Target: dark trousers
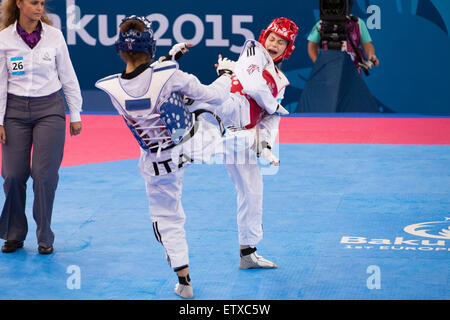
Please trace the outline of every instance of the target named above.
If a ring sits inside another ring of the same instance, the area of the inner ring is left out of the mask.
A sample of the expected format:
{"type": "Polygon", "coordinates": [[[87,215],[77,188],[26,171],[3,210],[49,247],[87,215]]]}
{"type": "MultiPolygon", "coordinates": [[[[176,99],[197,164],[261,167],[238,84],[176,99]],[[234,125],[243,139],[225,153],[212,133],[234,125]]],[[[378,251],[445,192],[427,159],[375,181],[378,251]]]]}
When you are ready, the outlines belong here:
{"type": "Polygon", "coordinates": [[[58,182],[58,172],[62,161],[65,141],[65,106],[61,93],[57,92],[49,96],[36,98],[20,97],[9,94],[7,104],[4,126],[6,134],[6,142],[2,147],[2,174],[4,182],[5,201],[0,219],[0,237],[7,240],[25,240],[28,230],[27,220],[25,212],[27,181],[31,174],[33,181],[34,200],[33,207],[33,216],[37,226],[36,232],[38,244],[47,247],[54,244],[54,234],[50,227],[55,194],[58,182]]]}

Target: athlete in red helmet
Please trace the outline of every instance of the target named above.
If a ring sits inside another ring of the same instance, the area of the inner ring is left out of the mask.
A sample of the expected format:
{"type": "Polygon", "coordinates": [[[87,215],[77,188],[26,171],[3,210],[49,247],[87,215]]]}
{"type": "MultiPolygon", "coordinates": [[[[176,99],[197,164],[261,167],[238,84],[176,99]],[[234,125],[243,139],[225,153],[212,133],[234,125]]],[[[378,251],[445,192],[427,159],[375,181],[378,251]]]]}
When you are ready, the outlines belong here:
{"type": "Polygon", "coordinates": [[[282,54],[278,56],[273,59],[275,63],[282,61],[282,59],[288,59],[292,53],[295,48],[294,42],[298,33],[298,28],[296,24],[292,21],[286,18],[278,18],[273,20],[271,24],[266,29],[262,31],[258,41],[270,52],[266,45],[266,42],[270,34],[273,33],[279,37],[287,41],[287,47],[282,54]]]}
{"type": "MultiPolygon", "coordinates": [[[[295,48],[294,44],[298,31],[298,27],[293,21],[286,18],[277,18],[271,22],[267,28],[261,32],[258,42],[250,40],[245,43],[241,55],[235,65],[235,73],[232,84],[232,92],[241,94],[249,104],[248,122],[240,120],[245,128],[255,130],[256,134],[256,140],[255,147],[257,156],[262,155],[274,165],[280,165],[279,160],[271,153],[271,145],[273,145],[278,134],[280,115],[289,113],[281,105],[285,89],[289,85],[289,81],[280,69],[282,61],[289,58],[295,48]]],[[[263,178],[256,159],[254,150],[250,150],[245,158],[249,160],[244,163],[227,164],[227,169],[237,191],[237,215],[241,262],[238,266],[242,269],[261,268],[277,268],[276,264],[259,256],[256,252],[255,245],[261,241],[263,236],[262,221],[263,187],[263,178]]],[[[240,109],[246,110],[241,103],[240,109]]]]}
{"type": "Polygon", "coordinates": [[[240,56],[235,65],[231,91],[233,93],[225,104],[214,110],[223,120],[226,125],[255,131],[257,141],[252,149],[247,150],[244,155],[241,151],[232,164],[226,163],[228,172],[235,186],[237,193],[237,215],[240,252],[241,257],[239,267],[243,269],[258,268],[276,268],[276,264],[257,255],[255,246],[263,238],[262,219],[263,187],[263,180],[256,156],[261,155],[275,165],[279,165],[279,160],[271,153],[271,148],[278,134],[278,129],[280,121],[280,114],[288,114],[281,104],[285,90],[290,83],[279,67],[284,59],[288,59],[295,48],[294,42],[298,32],[298,27],[294,22],[286,18],[279,18],[272,21],[268,27],[262,31],[258,41],[252,40],[247,40],[244,45],[240,56]]]}
{"type": "Polygon", "coordinates": [[[225,126],[232,130],[241,129],[254,131],[255,143],[252,148],[235,151],[235,159],[226,159],[227,170],[235,186],[237,193],[237,216],[240,251],[241,257],[239,267],[243,269],[262,268],[277,268],[276,264],[256,254],[255,245],[260,242],[263,236],[262,223],[263,181],[256,156],[261,155],[275,165],[279,165],[279,160],[271,153],[271,148],[278,134],[278,128],[280,121],[280,115],[289,113],[280,105],[284,96],[285,88],[289,85],[289,81],[280,69],[281,62],[289,57],[295,48],[294,42],[298,32],[298,27],[294,22],[286,18],[277,18],[262,32],[258,41],[250,39],[245,42],[239,58],[235,64],[230,97],[221,106],[208,106],[194,101],[190,109],[208,109],[215,112],[222,120],[225,126]]]}

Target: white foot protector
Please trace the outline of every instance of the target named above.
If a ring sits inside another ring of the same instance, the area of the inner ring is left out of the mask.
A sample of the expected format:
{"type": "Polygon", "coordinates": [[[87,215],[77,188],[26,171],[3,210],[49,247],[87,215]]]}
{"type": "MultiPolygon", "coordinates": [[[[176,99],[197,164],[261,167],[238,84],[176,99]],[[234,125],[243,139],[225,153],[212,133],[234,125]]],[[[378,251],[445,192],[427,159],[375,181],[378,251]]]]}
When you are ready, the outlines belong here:
{"type": "Polygon", "coordinates": [[[192,298],[194,297],[192,285],[185,285],[178,283],[177,283],[175,287],[174,293],[182,297],[187,299],[192,298]]]}
{"type": "Polygon", "coordinates": [[[272,262],[253,252],[254,253],[248,254],[250,255],[241,256],[239,267],[241,269],[248,269],[269,268],[277,268],[278,266],[272,262]]]}

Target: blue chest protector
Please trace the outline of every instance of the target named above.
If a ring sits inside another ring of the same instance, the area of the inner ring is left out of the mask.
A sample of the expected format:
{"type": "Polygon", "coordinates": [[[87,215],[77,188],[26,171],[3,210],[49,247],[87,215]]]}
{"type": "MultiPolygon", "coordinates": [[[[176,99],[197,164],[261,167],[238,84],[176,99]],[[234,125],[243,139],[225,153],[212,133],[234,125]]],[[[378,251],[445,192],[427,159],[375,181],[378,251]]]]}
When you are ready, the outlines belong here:
{"type": "Polygon", "coordinates": [[[180,94],[174,91],[169,98],[159,106],[158,110],[161,118],[165,125],[167,130],[171,133],[171,139],[174,144],[178,144],[183,138],[193,127],[194,123],[194,119],[192,114],[186,107],[180,94]]]}

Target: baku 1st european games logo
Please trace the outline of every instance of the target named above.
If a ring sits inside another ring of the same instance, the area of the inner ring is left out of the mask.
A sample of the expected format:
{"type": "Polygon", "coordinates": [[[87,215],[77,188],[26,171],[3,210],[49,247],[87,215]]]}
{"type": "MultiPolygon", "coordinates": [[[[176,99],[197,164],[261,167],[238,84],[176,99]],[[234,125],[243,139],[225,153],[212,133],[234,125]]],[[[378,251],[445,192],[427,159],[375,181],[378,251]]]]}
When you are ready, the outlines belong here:
{"type": "Polygon", "coordinates": [[[390,238],[354,236],[342,236],[340,243],[344,245],[344,249],[388,250],[407,251],[450,251],[449,245],[450,235],[450,218],[446,217],[444,220],[438,221],[421,222],[404,227],[403,231],[409,234],[421,238],[407,238],[401,235],[397,235],[390,238]]]}
{"type": "Polygon", "coordinates": [[[429,238],[442,239],[450,239],[450,218],[446,217],[444,221],[438,221],[417,223],[417,224],[410,225],[404,228],[404,231],[410,234],[417,236],[429,238]]]}

